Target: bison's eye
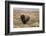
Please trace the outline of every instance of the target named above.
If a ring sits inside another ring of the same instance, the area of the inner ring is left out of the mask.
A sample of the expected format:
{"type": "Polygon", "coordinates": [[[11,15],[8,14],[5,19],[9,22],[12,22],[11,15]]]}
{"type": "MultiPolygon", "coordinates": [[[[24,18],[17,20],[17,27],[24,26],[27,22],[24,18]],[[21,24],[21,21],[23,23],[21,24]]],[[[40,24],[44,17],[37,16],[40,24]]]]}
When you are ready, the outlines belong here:
{"type": "Polygon", "coordinates": [[[27,22],[27,20],[28,22],[30,17],[29,16],[21,15],[20,17],[23,24],[26,24],[27,22]]]}

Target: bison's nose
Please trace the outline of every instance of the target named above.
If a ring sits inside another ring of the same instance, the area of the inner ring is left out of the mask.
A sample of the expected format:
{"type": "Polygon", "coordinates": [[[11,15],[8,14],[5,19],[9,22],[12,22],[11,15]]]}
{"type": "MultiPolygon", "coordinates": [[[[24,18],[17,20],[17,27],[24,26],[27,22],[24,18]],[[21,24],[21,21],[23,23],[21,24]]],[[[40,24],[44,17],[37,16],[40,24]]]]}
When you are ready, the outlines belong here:
{"type": "Polygon", "coordinates": [[[26,24],[27,22],[27,20],[28,22],[30,17],[29,16],[21,15],[20,17],[23,24],[26,24]]]}

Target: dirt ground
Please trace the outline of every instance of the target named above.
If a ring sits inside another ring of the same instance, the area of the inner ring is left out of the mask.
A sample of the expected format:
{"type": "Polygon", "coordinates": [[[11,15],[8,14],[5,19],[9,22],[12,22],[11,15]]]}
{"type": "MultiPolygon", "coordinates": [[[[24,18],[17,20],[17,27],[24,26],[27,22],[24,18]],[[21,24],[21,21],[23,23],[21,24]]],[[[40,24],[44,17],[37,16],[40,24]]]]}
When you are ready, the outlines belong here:
{"type": "Polygon", "coordinates": [[[14,28],[20,28],[31,27],[39,27],[39,11],[35,9],[34,10],[32,9],[33,10],[29,9],[20,10],[22,9],[16,10],[18,9],[13,9],[13,24],[14,28]],[[24,22],[22,22],[20,17],[22,14],[30,16],[30,20],[25,24],[22,23],[24,22]]]}

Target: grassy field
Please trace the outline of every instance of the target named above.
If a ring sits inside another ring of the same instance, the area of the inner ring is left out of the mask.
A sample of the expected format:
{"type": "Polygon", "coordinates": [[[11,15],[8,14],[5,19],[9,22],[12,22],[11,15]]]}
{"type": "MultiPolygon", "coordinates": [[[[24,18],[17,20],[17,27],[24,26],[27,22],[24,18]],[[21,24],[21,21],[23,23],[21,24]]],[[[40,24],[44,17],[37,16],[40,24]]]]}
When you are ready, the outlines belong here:
{"type": "Polygon", "coordinates": [[[15,10],[14,8],[13,15],[13,22],[14,28],[20,28],[31,27],[39,27],[39,11],[35,10],[36,11],[24,10],[15,10]],[[23,24],[20,18],[20,17],[22,14],[30,16],[30,20],[25,24],[23,24]]]}

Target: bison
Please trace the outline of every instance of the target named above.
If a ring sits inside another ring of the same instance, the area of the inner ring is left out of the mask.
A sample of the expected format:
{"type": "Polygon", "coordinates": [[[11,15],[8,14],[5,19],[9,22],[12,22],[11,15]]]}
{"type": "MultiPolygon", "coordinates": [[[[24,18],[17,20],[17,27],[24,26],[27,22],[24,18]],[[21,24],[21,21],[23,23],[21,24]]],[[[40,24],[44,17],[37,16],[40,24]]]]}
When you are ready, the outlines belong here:
{"type": "Polygon", "coordinates": [[[20,16],[21,20],[22,20],[23,24],[26,24],[27,21],[29,21],[30,17],[23,14],[23,15],[20,16]]]}

